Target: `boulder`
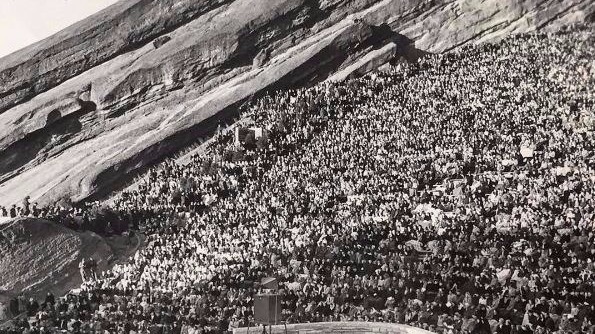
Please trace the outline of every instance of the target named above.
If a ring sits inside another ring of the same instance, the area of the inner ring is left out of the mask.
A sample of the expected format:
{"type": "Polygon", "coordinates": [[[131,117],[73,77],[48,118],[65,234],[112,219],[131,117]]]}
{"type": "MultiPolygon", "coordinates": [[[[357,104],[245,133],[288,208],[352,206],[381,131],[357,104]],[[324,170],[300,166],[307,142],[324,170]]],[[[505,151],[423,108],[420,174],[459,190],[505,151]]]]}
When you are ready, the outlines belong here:
{"type": "Polygon", "coordinates": [[[2,252],[0,259],[0,292],[0,302],[6,303],[9,299],[22,293],[35,298],[42,299],[48,291],[58,295],[63,294],[75,286],[80,286],[81,278],[78,265],[83,258],[93,258],[97,261],[99,273],[109,267],[108,259],[114,255],[112,248],[102,237],[90,232],[80,233],[49,221],[31,218],[22,218],[5,225],[0,225],[0,248],[2,252]]]}

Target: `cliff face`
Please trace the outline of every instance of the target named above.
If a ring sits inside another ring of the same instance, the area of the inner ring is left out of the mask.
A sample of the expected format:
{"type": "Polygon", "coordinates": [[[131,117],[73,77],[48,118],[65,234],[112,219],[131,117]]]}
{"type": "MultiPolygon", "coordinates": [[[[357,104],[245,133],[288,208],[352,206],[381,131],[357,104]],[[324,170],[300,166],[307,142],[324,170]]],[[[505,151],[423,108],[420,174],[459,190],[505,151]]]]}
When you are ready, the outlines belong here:
{"type": "Polygon", "coordinates": [[[444,52],[465,44],[493,40],[510,34],[592,20],[595,6],[589,0],[430,0],[159,0],[127,0],[119,3],[44,40],[0,60],[0,204],[17,203],[26,195],[43,204],[65,196],[77,201],[111,189],[138,170],[208,134],[217,124],[217,119],[231,118],[238,103],[267,90],[305,85],[329,78],[342,79],[353,73],[364,73],[400,55],[409,56],[425,52],[444,52]]]}
{"type": "MultiPolygon", "coordinates": [[[[95,233],[89,232],[79,233],[60,225],[45,220],[24,218],[15,220],[0,226],[0,230],[15,238],[9,243],[4,237],[0,237],[0,244],[3,252],[0,258],[0,303],[7,305],[11,297],[24,293],[39,300],[45,297],[47,292],[51,292],[59,296],[82,283],[78,266],[82,259],[91,257],[96,258],[99,272],[108,268],[110,258],[124,254],[114,254],[114,250],[105,240],[95,233]]],[[[130,250],[126,249],[123,253],[130,250]]]]}

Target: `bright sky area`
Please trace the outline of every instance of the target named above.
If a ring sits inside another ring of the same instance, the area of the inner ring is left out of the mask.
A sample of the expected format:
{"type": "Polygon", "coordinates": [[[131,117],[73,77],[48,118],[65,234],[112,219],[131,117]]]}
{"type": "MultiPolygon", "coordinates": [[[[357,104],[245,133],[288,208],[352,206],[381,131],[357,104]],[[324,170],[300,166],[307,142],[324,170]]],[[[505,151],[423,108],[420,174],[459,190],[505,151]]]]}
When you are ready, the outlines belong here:
{"type": "Polygon", "coordinates": [[[4,56],[15,51],[49,36],[82,19],[93,14],[106,7],[118,1],[119,0],[0,0],[0,57],[4,56]]]}

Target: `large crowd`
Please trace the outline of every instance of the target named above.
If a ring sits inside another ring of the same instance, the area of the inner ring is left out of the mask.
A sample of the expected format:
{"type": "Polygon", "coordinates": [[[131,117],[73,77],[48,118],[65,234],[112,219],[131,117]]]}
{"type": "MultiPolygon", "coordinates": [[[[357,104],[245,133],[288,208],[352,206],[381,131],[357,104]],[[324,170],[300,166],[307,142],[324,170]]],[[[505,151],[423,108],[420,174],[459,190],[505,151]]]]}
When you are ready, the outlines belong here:
{"type": "Polygon", "coordinates": [[[110,207],[146,234],[148,244],[127,262],[84,282],[82,286],[65,297],[47,300],[32,308],[14,303],[14,312],[25,311],[28,316],[14,322],[14,332],[42,333],[59,331],[89,333],[224,333],[238,327],[254,326],[253,300],[264,277],[278,278],[284,321],[291,323],[330,321],[374,321],[404,323],[440,333],[595,333],[595,54],[595,39],[589,26],[574,31],[512,36],[497,43],[463,47],[451,53],[427,56],[412,64],[403,63],[344,83],[322,83],[310,88],[270,94],[252,103],[241,115],[268,134],[266,140],[249,140],[237,146],[232,133],[218,135],[203,154],[195,155],[187,165],[170,160],[150,170],[135,190],[122,192],[110,207]]]}
{"type": "MultiPolygon", "coordinates": [[[[71,229],[82,231],[90,231],[95,232],[103,236],[109,236],[115,234],[121,234],[131,230],[138,229],[138,221],[142,218],[133,211],[115,211],[113,207],[98,201],[75,205],[66,200],[61,200],[51,205],[41,206],[35,202],[31,203],[28,196],[22,201],[21,205],[13,205],[8,208],[0,206],[0,217],[7,221],[14,219],[29,218],[38,218],[56,222],[71,229]]],[[[12,238],[8,235],[3,234],[0,228],[0,241],[10,242],[12,238]]],[[[4,224],[0,224],[2,228],[4,224]]]]}

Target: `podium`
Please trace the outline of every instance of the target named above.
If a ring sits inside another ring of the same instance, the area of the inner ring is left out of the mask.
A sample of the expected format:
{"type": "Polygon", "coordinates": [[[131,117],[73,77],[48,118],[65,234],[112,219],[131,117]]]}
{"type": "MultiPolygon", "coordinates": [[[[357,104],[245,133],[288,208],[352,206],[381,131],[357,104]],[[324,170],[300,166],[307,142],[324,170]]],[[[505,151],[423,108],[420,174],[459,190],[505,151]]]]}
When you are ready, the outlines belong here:
{"type": "Polygon", "coordinates": [[[276,325],[281,323],[281,297],[277,294],[259,294],[255,296],[254,303],[254,318],[255,322],[266,325],[276,325]]]}

